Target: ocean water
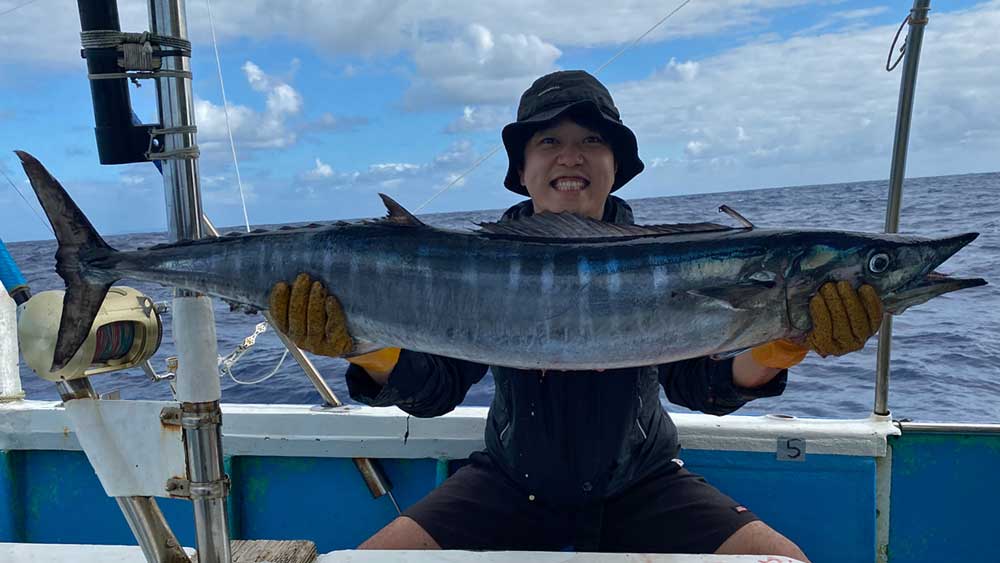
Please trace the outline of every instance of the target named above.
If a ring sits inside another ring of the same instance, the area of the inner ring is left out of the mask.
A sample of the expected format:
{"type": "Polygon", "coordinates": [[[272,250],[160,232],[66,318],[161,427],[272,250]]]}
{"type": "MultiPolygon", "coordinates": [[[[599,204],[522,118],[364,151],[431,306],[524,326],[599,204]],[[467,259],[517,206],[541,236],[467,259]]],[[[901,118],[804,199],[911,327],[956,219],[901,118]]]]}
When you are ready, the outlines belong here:
{"type": "MultiPolygon", "coordinates": [[[[991,284],[940,297],[896,317],[894,324],[889,404],[894,418],[928,422],[1000,422],[1000,197],[1000,173],[911,179],[905,184],[900,231],[928,236],[978,232],[982,236],[938,269],[942,272],[987,279],[991,284]]],[[[730,205],[759,227],[786,228],[823,228],[877,232],[883,229],[889,182],[876,181],[631,200],[638,223],[728,221],[715,212],[720,204],[730,205]]],[[[803,417],[864,418],[872,411],[874,401],[876,338],[863,350],[843,357],[822,359],[812,355],[792,370],[783,396],[754,401],[741,409],[740,414],[779,413],[803,417]]],[[[223,381],[223,402],[321,404],[321,398],[290,356],[267,381],[251,385],[239,384],[227,377],[223,381]]],[[[17,242],[8,247],[35,292],[64,287],[54,270],[55,241],[17,242]]],[[[139,369],[91,378],[100,393],[119,390],[123,399],[170,399],[169,384],[150,382],[139,369]]],[[[267,331],[233,369],[236,378],[249,383],[273,372],[284,350],[277,338],[267,331]]],[[[229,354],[263,319],[233,312],[220,302],[215,307],[220,355],[229,354]]],[[[452,228],[471,228],[474,222],[496,220],[502,209],[422,216],[430,224],[452,228]]],[[[351,403],[343,379],[346,361],[314,356],[315,363],[342,401],[351,403]]],[[[22,362],[20,372],[28,399],[58,400],[54,385],[39,378],[22,362]]],[[[166,241],[164,233],[107,236],[109,244],[123,251],[166,241]]],[[[493,383],[489,375],[469,391],[463,405],[486,406],[492,401],[493,383]]],[[[164,342],[152,361],[158,371],[165,371],[165,358],[174,354],[169,314],[164,316],[164,342]]],[[[170,301],[168,288],[132,282],[134,286],[157,301],[170,301]]],[[[672,412],[686,412],[683,408],[662,401],[672,412]]]]}

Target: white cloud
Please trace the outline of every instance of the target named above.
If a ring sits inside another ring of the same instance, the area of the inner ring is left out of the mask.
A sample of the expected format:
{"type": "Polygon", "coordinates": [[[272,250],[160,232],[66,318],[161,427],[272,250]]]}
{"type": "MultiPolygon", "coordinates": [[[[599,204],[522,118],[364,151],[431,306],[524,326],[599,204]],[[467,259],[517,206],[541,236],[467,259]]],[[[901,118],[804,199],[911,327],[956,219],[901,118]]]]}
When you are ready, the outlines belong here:
{"type": "Polygon", "coordinates": [[[254,62],[246,61],[242,68],[252,89],[258,92],[266,94],[266,105],[268,113],[275,115],[290,114],[297,114],[302,109],[302,98],[291,86],[266,74],[254,62]]]}
{"type": "Polygon", "coordinates": [[[663,72],[664,77],[673,78],[682,81],[692,81],[697,77],[699,68],[699,63],[695,61],[686,61],[682,63],[678,63],[672,56],[663,72]]]}
{"type": "Polygon", "coordinates": [[[877,6],[875,7],[837,12],[831,15],[832,18],[850,20],[863,19],[884,13],[890,9],[886,6],[877,6]]]}
{"type": "Polygon", "coordinates": [[[331,178],[334,173],[331,166],[323,162],[317,157],[315,160],[315,167],[307,172],[304,176],[308,179],[320,179],[331,178]]]}
{"type": "Polygon", "coordinates": [[[410,163],[380,163],[376,164],[370,165],[369,169],[369,173],[376,176],[386,174],[397,174],[413,172],[421,169],[421,166],[410,163]]]}
{"type": "Polygon", "coordinates": [[[326,111],[318,118],[303,124],[298,129],[303,132],[337,132],[352,131],[369,123],[369,119],[365,117],[355,116],[336,116],[326,111]]]}
{"type": "Polygon", "coordinates": [[[700,141],[689,141],[685,147],[685,153],[691,156],[696,158],[705,152],[709,146],[707,143],[700,141]]]}
{"type": "Polygon", "coordinates": [[[462,115],[447,125],[445,131],[449,133],[463,133],[488,130],[497,130],[507,123],[514,120],[515,114],[514,108],[505,106],[500,107],[494,106],[464,106],[462,115]]]}
{"type": "MultiPolygon", "coordinates": [[[[432,2],[404,2],[400,0],[357,0],[347,11],[337,2],[298,2],[292,10],[287,4],[262,0],[215,0],[214,7],[219,35],[223,37],[287,37],[308,42],[331,54],[390,53],[415,48],[414,40],[450,29],[464,29],[470,25],[488,23],[493,37],[483,37],[483,46],[503,34],[535,36],[557,45],[589,47],[621,44],[634,39],[649,29],[651,25],[676,7],[676,3],[667,5],[658,0],[635,0],[620,4],[594,1],[566,0],[509,0],[505,2],[469,2],[462,0],[439,0],[432,2]]],[[[650,33],[648,41],[703,35],[766,23],[771,12],[782,7],[807,4],[809,0],[714,0],[710,2],[692,2],[650,33]]],[[[205,18],[195,18],[196,9],[188,9],[194,34],[206,33],[205,18]]]]}
{"type": "MultiPolygon", "coordinates": [[[[303,98],[292,86],[268,74],[251,61],[247,61],[242,68],[249,84],[253,90],[265,95],[265,110],[260,112],[243,105],[228,104],[229,121],[238,149],[263,149],[283,148],[295,144],[298,136],[288,122],[303,111],[303,98]]],[[[228,140],[224,107],[196,97],[195,102],[196,121],[199,129],[199,142],[203,150],[207,152],[227,150],[228,140]]]]}
{"type": "MultiPolygon", "coordinates": [[[[437,0],[430,2],[405,2],[401,0],[355,0],[347,10],[342,2],[307,1],[290,3],[267,0],[213,0],[213,11],[218,39],[224,44],[234,40],[269,41],[275,39],[304,43],[329,56],[352,55],[368,56],[415,52],[426,42],[440,42],[443,35],[462,33],[471,26],[487,23],[492,35],[479,44],[485,47],[502,36],[535,37],[548,44],[570,47],[616,46],[634,40],[675,7],[656,0],[634,0],[616,5],[606,2],[570,0],[509,0],[505,2],[468,2],[464,0],[437,0]]],[[[83,67],[79,55],[79,19],[75,8],[52,10],[50,2],[36,2],[0,20],[0,61],[83,67]],[[46,41],[38,42],[36,30],[45,29],[46,41]]],[[[757,28],[766,24],[771,13],[782,7],[807,4],[810,0],[715,0],[690,3],[647,36],[645,42],[709,35],[735,30],[757,28]]],[[[118,5],[123,31],[142,31],[148,29],[147,0],[119,0],[118,5]]],[[[206,7],[201,1],[186,5],[190,37],[197,44],[208,45],[211,40],[206,7]]],[[[0,0],[0,11],[13,6],[20,0],[0,0]]]]}
{"type": "MultiPolygon", "coordinates": [[[[873,178],[859,163],[872,160],[880,178],[888,172],[901,69],[889,75],[884,69],[886,48],[895,30],[895,25],[745,45],[695,62],[697,71],[683,75],[682,64],[672,60],[648,79],[610,86],[624,119],[638,135],[641,153],[659,166],[647,182],[663,186],[663,174],[712,176],[715,182],[747,181],[748,171],[795,167],[825,171],[834,177],[813,179],[814,184],[837,180],[850,169],[873,178]],[[730,176],[720,175],[724,169],[733,172],[730,176]]],[[[1000,27],[1000,3],[994,2],[977,9],[950,14],[938,14],[926,31],[918,82],[910,146],[911,152],[962,147],[969,155],[1000,146],[1000,115],[992,107],[1000,96],[1000,73],[995,72],[1000,49],[991,32],[1000,27]]],[[[910,171],[920,164],[911,158],[910,171]]]]}
{"type": "Polygon", "coordinates": [[[145,176],[131,175],[124,174],[120,176],[122,183],[128,186],[135,186],[144,184],[146,180],[145,176]]]}
{"type": "Polygon", "coordinates": [[[405,96],[408,106],[413,107],[453,103],[472,104],[509,104],[537,77],[555,69],[555,62],[561,55],[561,50],[535,36],[522,34],[495,34],[480,24],[470,24],[460,36],[444,41],[429,41],[417,45],[413,53],[417,74],[405,96]]]}
{"type": "Polygon", "coordinates": [[[364,192],[369,192],[373,190],[419,192],[442,187],[456,178],[470,166],[479,156],[469,141],[458,141],[425,163],[400,162],[388,162],[371,164],[365,168],[352,171],[338,172],[318,159],[314,168],[299,175],[299,190],[313,197],[326,197],[325,189],[354,189],[364,192]]]}
{"type": "MultiPolygon", "coordinates": [[[[40,1],[23,7],[0,18],[0,62],[7,62],[50,67],[76,67],[83,70],[86,63],[80,56],[80,22],[76,3],[40,1]]],[[[125,0],[118,3],[119,17],[123,30],[140,31],[148,28],[147,3],[141,0],[125,0]]],[[[0,13],[23,3],[23,0],[0,0],[0,13]]]]}

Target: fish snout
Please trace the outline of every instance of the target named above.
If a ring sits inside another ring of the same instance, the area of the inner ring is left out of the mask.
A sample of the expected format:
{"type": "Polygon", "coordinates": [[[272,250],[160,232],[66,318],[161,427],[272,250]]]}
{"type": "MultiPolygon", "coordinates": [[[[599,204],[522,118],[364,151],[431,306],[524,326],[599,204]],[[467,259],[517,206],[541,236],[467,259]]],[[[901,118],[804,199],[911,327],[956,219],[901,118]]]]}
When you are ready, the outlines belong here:
{"type": "Polygon", "coordinates": [[[986,280],[979,278],[957,278],[935,271],[936,268],[978,237],[980,233],[967,233],[926,242],[930,255],[925,254],[927,261],[923,274],[916,277],[909,283],[883,296],[883,302],[887,312],[894,314],[900,314],[911,306],[923,303],[935,297],[959,290],[986,285],[986,280]]]}

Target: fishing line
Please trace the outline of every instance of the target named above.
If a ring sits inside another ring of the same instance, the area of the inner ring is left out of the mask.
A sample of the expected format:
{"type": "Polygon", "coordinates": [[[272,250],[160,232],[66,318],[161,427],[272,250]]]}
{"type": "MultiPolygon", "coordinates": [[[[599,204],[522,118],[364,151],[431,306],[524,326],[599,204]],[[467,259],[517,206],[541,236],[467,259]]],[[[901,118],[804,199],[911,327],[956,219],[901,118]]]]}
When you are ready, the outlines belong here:
{"type": "MultiPolygon", "coordinates": [[[[246,231],[251,231],[244,191],[238,161],[228,108],[228,103],[224,85],[224,80],[221,68],[221,58],[219,52],[212,8],[212,0],[206,0],[213,46],[216,61],[227,131],[239,190],[246,231]]],[[[229,365],[223,367],[223,371],[227,374],[233,382],[242,385],[256,385],[269,379],[279,371],[288,355],[289,351],[287,346],[277,364],[270,373],[256,380],[250,381],[239,380],[231,371],[235,360],[229,365]]]]}
{"type": "Polygon", "coordinates": [[[225,118],[239,191],[245,223],[246,231],[250,233],[250,226],[245,198],[233,135],[230,120],[227,97],[225,92],[223,75],[221,69],[221,60],[218,48],[212,8],[212,4],[211,0],[206,0],[207,7],[214,51],[217,64],[217,68],[221,91],[225,118]]]}
{"type": "Polygon", "coordinates": [[[418,212],[435,199],[460,181],[473,171],[481,164],[488,159],[500,149],[502,145],[497,145],[492,148],[492,150],[480,158],[467,170],[457,177],[449,184],[437,192],[422,204],[415,208],[414,212],[418,212]]]}
{"type": "Polygon", "coordinates": [[[25,7],[40,0],[30,0],[26,2],[5,11],[0,12],[0,17],[11,13],[21,8],[25,7]]]}
{"type": "Polygon", "coordinates": [[[36,216],[46,229],[55,237],[55,234],[51,226],[30,203],[28,199],[24,196],[11,179],[1,167],[0,169],[0,174],[2,174],[9,184],[36,216]]]}
{"type": "Polygon", "coordinates": [[[685,0],[672,11],[662,18],[644,33],[637,38],[631,43],[622,49],[596,70],[594,72],[595,75],[599,74],[602,70],[627,51],[632,48],[650,33],[666,21],[691,1],[692,0],[685,0]]]}
{"type": "MultiPolygon", "coordinates": [[[[636,45],[644,38],[674,15],[693,0],[685,0],[647,30],[619,51],[592,73],[596,76],[618,58],[636,45]]],[[[496,145],[485,155],[472,164],[471,167],[457,177],[444,187],[435,193],[427,200],[423,203],[415,208],[413,212],[418,212],[440,195],[455,185],[496,153],[503,145],[496,145]]]]}
{"type": "Polygon", "coordinates": [[[230,369],[226,369],[225,371],[233,382],[242,385],[255,385],[263,382],[269,379],[277,373],[283,364],[290,350],[285,349],[279,361],[270,373],[256,380],[250,381],[244,381],[237,379],[230,369]]]}

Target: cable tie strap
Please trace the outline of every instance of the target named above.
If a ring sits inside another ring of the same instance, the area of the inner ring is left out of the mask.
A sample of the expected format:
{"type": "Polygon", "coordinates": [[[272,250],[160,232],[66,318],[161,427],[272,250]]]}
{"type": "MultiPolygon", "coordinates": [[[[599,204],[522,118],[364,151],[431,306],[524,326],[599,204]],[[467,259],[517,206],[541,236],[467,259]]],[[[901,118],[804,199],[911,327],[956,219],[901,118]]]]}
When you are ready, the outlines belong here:
{"type": "Polygon", "coordinates": [[[158,70],[154,71],[145,71],[112,73],[88,74],[88,80],[130,79],[134,82],[138,80],[161,78],[186,78],[191,79],[193,74],[189,71],[165,70],[158,70]]]}
{"type": "Polygon", "coordinates": [[[81,32],[81,43],[84,49],[109,48],[116,48],[125,43],[146,44],[169,47],[183,52],[176,55],[190,57],[192,47],[190,41],[175,37],[158,35],[148,32],[132,33],[113,30],[92,30],[81,32]]]}
{"type": "Polygon", "coordinates": [[[154,144],[159,138],[159,147],[164,147],[163,136],[171,134],[197,134],[197,126],[182,126],[161,129],[153,128],[149,130],[150,136],[147,150],[144,154],[148,160],[152,161],[161,160],[174,160],[197,159],[200,155],[200,150],[196,145],[169,150],[157,150],[154,144]]]}

